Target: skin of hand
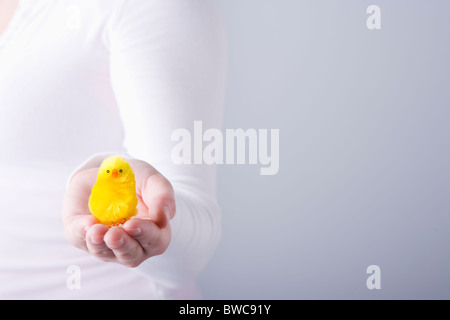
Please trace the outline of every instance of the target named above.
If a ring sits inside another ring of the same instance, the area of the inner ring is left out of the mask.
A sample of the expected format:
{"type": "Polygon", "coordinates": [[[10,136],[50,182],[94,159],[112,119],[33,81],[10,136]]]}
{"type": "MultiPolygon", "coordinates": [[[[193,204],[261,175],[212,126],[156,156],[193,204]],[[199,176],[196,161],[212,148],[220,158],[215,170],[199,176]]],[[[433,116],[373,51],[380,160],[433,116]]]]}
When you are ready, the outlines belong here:
{"type": "Polygon", "coordinates": [[[0,0],[0,34],[2,34],[6,28],[13,16],[19,4],[19,0],[0,0]]]}
{"type": "Polygon", "coordinates": [[[109,228],[105,225],[99,224],[97,220],[89,211],[88,202],[91,190],[96,181],[98,168],[90,168],[78,172],[71,178],[64,198],[62,207],[64,228],[67,240],[74,246],[87,252],[99,259],[106,262],[115,262],[131,268],[136,267],[149,258],[163,253],[167,249],[171,239],[171,230],[169,221],[174,217],[176,209],[173,188],[169,181],[155,169],[144,161],[130,159],[129,163],[135,174],[138,203],[138,214],[121,226],[116,226],[109,228]]]}

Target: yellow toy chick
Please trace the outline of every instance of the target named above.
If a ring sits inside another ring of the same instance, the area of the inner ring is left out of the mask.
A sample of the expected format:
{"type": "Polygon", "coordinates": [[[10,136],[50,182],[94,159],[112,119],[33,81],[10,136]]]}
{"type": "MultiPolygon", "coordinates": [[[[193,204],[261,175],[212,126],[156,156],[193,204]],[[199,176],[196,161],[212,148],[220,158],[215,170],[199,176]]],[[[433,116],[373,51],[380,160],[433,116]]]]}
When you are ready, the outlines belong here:
{"type": "Polygon", "coordinates": [[[97,218],[100,223],[107,225],[118,225],[125,222],[133,216],[137,214],[137,206],[138,202],[136,194],[135,181],[135,177],[132,169],[125,159],[119,156],[112,156],[105,159],[100,166],[96,182],[92,189],[89,201],[89,208],[92,214],[97,218]]]}

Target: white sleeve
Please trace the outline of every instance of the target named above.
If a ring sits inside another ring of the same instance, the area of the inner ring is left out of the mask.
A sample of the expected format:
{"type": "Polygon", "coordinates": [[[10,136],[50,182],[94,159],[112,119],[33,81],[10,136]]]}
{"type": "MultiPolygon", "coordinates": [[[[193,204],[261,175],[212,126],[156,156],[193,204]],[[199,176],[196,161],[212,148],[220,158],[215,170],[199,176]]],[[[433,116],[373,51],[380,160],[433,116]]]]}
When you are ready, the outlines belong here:
{"type": "Polygon", "coordinates": [[[216,196],[216,167],[211,165],[175,165],[170,157],[174,144],[171,140],[171,133],[178,128],[185,128],[192,131],[194,121],[201,120],[204,128],[222,128],[222,120],[226,67],[226,50],[225,38],[218,14],[217,5],[213,0],[122,0],[118,5],[106,28],[105,39],[110,52],[112,82],[124,127],[126,151],[131,157],[144,160],[151,164],[171,182],[174,188],[177,208],[175,217],[171,220],[172,238],[170,245],[164,254],[149,259],[136,268],[163,285],[174,287],[192,281],[207,263],[217,246],[220,236],[220,213],[216,196]]]}

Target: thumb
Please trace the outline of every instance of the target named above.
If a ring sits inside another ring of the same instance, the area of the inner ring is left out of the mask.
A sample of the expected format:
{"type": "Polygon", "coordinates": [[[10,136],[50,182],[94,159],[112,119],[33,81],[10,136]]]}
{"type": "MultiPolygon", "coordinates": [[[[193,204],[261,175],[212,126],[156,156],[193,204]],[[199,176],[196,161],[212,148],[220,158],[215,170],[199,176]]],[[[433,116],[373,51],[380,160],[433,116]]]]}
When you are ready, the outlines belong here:
{"type": "Polygon", "coordinates": [[[174,194],[173,188],[170,182],[158,172],[156,172],[148,178],[141,195],[143,201],[147,208],[148,217],[161,227],[165,227],[168,222],[174,217],[176,210],[174,194]]]}

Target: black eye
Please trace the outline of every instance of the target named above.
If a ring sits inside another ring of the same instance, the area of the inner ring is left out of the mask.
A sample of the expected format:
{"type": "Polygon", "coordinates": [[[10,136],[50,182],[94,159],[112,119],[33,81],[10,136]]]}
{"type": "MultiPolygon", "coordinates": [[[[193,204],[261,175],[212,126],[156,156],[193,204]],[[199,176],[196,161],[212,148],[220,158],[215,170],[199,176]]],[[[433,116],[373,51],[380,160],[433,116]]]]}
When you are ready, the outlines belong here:
{"type": "Polygon", "coordinates": [[[110,173],[110,170],[106,170],[106,173],[110,173]]]}
{"type": "Polygon", "coordinates": [[[121,169],[119,169],[119,172],[122,173],[124,171],[121,169]]]}

